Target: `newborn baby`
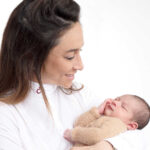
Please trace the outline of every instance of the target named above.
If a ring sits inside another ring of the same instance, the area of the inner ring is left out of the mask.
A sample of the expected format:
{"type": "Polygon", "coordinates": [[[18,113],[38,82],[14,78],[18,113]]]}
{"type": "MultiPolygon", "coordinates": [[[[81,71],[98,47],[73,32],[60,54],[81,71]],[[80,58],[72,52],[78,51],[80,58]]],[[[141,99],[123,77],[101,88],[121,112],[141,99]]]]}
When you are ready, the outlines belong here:
{"type": "Polygon", "coordinates": [[[145,100],[135,95],[125,95],[112,99],[108,99],[103,102],[99,107],[94,107],[80,116],[75,122],[74,127],[72,130],[67,129],[64,133],[64,138],[71,142],[76,144],[73,146],[89,146],[93,145],[99,142],[104,139],[112,137],[118,134],[127,130],[131,130],[140,129],[144,128],[148,123],[150,118],[150,109],[149,105],[145,102],[145,100]]]}

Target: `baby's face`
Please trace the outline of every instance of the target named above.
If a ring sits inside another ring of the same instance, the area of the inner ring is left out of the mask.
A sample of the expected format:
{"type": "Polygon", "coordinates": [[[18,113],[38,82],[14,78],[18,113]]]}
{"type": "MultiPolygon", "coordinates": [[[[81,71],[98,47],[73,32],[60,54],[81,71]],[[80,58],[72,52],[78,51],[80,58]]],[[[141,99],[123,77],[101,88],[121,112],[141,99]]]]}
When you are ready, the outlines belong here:
{"type": "Polygon", "coordinates": [[[129,95],[124,95],[119,97],[118,97],[107,103],[106,104],[104,111],[104,115],[114,117],[116,117],[120,119],[125,123],[127,124],[132,120],[134,112],[136,109],[136,101],[131,99],[133,99],[133,97],[129,95]]]}

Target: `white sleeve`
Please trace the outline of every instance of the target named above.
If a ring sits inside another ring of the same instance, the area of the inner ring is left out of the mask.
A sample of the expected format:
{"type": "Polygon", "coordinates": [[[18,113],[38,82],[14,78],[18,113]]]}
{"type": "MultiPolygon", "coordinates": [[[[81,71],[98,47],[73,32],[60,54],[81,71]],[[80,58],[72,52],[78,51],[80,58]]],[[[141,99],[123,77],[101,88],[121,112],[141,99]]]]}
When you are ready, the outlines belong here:
{"type": "Polygon", "coordinates": [[[121,150],[143,150],[139,148],[137,143],[138,138],[135,139],[134,137],[133,139],[133,135],[135,138],[135,134],[137,134],[132,132],[134,131],[129,132],[129,131],[126,132],[111,138],[107,139],[107,141],[108,141],[116,148],[114,149],[121,150]]]}
{"type": "Polygon", "coordinates": [[[0,105],[0,150],[23,150],[20,140],[19,136],[19,132],[16,125],[15,125],[16,123],[14,119],[14,116],[13,118],[11,112],[9,112],[8,106],[6,109],[5,105],[3,106],[0,105]]]}
{"type": "MultiPolygon", "coordinates": [[[[117,136],[107,139],[107,141],[108,141],[118,150],[150,150],[150,145],[147,140],[144,140],[144,136],[145,137],[143,133],[142,132],[138,130],[133,131],[129,130],[131,131],[128,131],[117,136]]],[[[148,136],[147,138],[149,139],[148,136]]]]}

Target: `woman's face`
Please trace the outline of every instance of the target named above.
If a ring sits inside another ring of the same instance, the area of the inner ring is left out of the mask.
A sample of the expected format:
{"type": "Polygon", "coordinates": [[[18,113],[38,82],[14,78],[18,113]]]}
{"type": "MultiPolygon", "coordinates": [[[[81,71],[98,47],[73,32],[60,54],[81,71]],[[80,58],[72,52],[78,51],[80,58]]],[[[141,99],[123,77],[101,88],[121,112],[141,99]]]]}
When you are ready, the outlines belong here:
{"type": "Polygon", "coordinates": [[[42,79],[43,83],[49,83],[58,85],[67,88],[71,87],[73,79],[74,79],[76,71],[84,69],[83,68],[83,66],[82,61],[80,55],[80,50],[83,45],[83,38],[82,31],[80,23],[76,23],[67,31],[66,31],[64,35],[60,38],[59,43],[58,45],[51,50],[46,60],[45,60],[44,64],[42,68],[42,79]]]}

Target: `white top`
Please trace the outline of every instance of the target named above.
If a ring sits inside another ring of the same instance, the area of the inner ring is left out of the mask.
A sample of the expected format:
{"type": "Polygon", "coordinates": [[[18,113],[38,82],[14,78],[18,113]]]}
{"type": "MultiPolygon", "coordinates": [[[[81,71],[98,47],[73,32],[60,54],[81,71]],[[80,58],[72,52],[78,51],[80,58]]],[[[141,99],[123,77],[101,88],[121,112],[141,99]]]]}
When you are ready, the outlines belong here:
{"type": "MultiPolygon", "coordinates": [[[[47,110],[41,93],[39,94],[36,92],[39,87],[38,83],[33,83],[32,89],[26,99],[22,102],[16,105],[8,105],[0,102],[0,150],[60,150],[69,150],[72,145],[63,138],[63,132],[68,128],[72,128],[73,123],[76,118],[82,113],[94,105],[100,104],[102,102],[99,100],[93,99],[92,95],[88,91],[86,88],[80,91],[81,92],[76,92],[70,95],[63,93],[60,88],[54,85],[43,85],[48,99],[51,106],[51,110],[53,115],[53,120],[47,110]]],[[[121,135],[114,138],[108,139],[118,150],[147,150],[141,146],[139,149],[136,140],[128,142],[128,138],[133,136],[126,133],[121,135]]]]}

